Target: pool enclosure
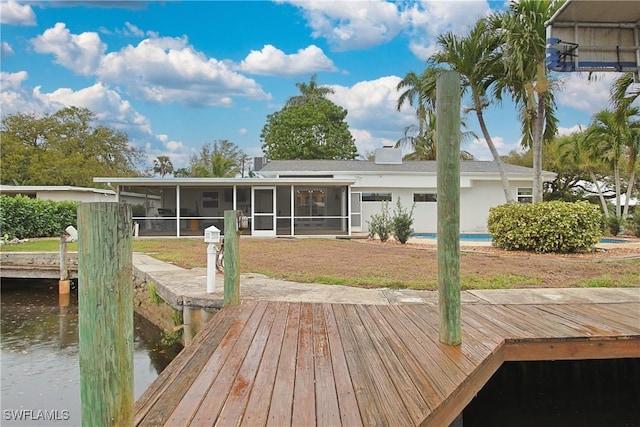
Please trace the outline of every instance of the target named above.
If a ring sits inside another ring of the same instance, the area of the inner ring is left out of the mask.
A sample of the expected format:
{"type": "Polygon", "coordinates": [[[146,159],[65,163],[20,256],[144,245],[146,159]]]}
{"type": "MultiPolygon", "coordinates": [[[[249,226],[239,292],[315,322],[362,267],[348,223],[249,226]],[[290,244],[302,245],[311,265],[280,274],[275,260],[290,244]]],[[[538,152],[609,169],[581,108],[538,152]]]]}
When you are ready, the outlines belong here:
{"type": "Polygon", "coordinates": [[[239,210],[249,217],[249,229],[243,233],[258,236],[349,235],[351,225],[349,195],[350,182],[312,179],[288,182],[259,179],[214,179],[210,178],[188,179],[149,179],[145,181],[140,179],[112,178],[109,182],[116,189],[118,200],[132,204],[133,221],[139,224],[139,236],[203,236],[205,228],[213,225],[224,231],[224,211],[229,210],[239,210]]]}

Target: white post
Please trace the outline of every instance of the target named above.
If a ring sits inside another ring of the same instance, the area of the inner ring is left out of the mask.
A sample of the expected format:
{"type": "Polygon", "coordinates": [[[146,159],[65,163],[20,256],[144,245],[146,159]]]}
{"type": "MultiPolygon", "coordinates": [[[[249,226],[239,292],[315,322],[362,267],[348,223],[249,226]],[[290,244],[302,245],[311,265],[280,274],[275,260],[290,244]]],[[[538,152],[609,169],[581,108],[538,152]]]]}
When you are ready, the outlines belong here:
{"type": "Polygon", "coordinates": [[[207,249],[207,293],[215,293],[216,269],[216,265],[215,267],[216,260],[217,246],[213,243],[209,243],[207,249]]]}

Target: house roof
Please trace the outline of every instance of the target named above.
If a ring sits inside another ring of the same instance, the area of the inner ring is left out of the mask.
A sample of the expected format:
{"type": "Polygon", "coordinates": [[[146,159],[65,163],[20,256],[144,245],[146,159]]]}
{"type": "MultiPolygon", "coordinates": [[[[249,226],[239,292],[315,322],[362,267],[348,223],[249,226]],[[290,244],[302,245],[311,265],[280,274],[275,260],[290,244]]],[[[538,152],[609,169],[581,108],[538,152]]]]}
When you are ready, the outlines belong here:
{"type": "MultiPolygon", "coordinates": [[[[294,173],[332,174],[337,173],[404,173],[437,174],[437,161],[406,161],[396,164],[380,164],[373,161],[353,160],[271,160],[259,172],[264,175],[294,173]]],[[[492,161],[460,161],[460,175],[497,174],[498,170],[496,164],[492,161]]],[[[512,175],[533,175],[533,169],[526,167],[502,163],[506,173],[512,175]]],[[[553,176],[552,172],[544,172],[544,176],[553,176]]]]}
{"type": "Polygon", "coordinates": [[[559,22],[584,23],[611,23],[615,24],[628,23],[637,26],[640,19],[640,8],[636,1],[622,0],[583,0],[579,1],[573,0],[569,0],[560,8],[548,22],[547,25],[559,22]]]}
{"type": "Polygon", "coordinates": [[[111,190],[86,187],[66,186],[24,186],[4,185],[0,185],[0,193],[13,194],[34,194],[38,192],[85,192],[109,195],[115,195],[115,191],[111,190]]]}

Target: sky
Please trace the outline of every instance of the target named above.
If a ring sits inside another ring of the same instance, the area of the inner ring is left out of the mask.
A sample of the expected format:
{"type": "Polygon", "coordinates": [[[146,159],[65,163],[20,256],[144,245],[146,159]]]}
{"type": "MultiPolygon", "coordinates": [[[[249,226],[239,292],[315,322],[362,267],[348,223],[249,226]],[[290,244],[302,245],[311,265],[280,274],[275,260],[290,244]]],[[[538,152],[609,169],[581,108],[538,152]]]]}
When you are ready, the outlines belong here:
{"type": "MultiPolygon", "coordinates": [[[[360,155],[365,156],[377,148],[394,144],[401,138],[406,127],[417,123],[412,108],[395,109],[400,93],[396,85],[410,71],[421,73],[429,56],[436,51],[435,37],[449,31],[462,35],[481,17],[506,7],[505,1],[463,0],[388,1],[384,0],[168,1],[30,1],[0,0],[1,50],[1,114],[32,113],[37,115],[53,113],[66,106],[86,107],[93,111],[102,124],[127,133],[130,143],[145,150],[147,169],[159,155],[169,156],[175,168],[186,167],[191,156],[199,152],[202,146],[222,139],[233,142],[250,157],[262,156],[261,132],[268,115],[280,110],[289,98],[300,93],[295,83],[309,82],[312,75],[317,75],[317,83],[335,90],[328,98],[349,112],[346,118],[360,155]]],[[[561,133],[569,133],[587,125],[595,113],[609,107],[609,90],[616,73],[603,74],[594,79],[580,73],[553,74],[561,87],[556,96],[561,133]]],[[[490,134],[501,155],[519,148],[521,138],[517,112],[511,101],[504,101],[485,112],[490,134]]],[[[492,159],[483,139],[474,139],[461,145],[479,160],[492,159]]],[[[465,117],[467,129],[481,135],[476,116],[472,112],[465,117]]]]}

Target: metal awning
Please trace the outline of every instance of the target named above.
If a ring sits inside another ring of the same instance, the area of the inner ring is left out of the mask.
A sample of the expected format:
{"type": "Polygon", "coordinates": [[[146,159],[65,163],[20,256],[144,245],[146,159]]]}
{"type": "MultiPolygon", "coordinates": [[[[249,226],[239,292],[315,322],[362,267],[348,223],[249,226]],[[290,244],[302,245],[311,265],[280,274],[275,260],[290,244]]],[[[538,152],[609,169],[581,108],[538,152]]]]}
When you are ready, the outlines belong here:
{"type": "Polygon", "coordinates": [[[593,23],[626,24],[640,26],[640,1],[636,0],[568,0],[553,16],[547,23],[547,25],[559,23],[593,23]]]}

